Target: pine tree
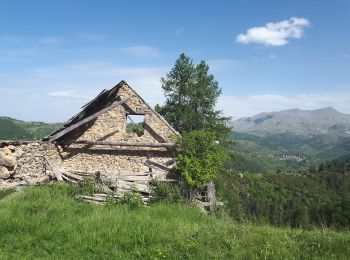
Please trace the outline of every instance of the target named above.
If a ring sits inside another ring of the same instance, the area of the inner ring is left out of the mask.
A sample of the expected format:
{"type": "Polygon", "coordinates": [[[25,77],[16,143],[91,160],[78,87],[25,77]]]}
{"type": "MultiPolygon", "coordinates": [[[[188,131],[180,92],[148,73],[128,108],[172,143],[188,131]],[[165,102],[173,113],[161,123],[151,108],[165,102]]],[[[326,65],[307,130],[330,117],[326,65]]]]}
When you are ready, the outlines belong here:
{"type": "Polygon", "coordinates": [[[228,135],[229,129],[224,123],[229,119],[222,115],[222,112],[214,109],[218,99],[221,94],[221,89],[218,84],[213,75],[209,73],[209,66],[203,61],[196,65],[193,62],[188,56],[182,53],[171,70],[165,77],[161,79],[162,86],[166,99],[164,106],[157,105],[156,109],[177,130],[181,133],[205,129],[214,131],[220,135],[228,135]]]}

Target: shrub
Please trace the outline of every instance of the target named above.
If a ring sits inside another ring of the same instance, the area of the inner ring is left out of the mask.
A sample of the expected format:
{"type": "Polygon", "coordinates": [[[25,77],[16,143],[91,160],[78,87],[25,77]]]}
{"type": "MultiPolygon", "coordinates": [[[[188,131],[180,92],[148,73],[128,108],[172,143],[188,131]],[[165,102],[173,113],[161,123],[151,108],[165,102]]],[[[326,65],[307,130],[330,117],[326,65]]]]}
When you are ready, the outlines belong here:
{"type": "Polygon", "coordinates": [[[73,192],[76,196],[77,194],[82,195],[91,195],[95,193],[98,193],[100,190],[98,186],[97,184],[96,186],[96,181],[94,177],[90,176],[89,177],[85,177],[83,181],[79,182],[75,185],[73,187],[73,192]]]}
{"type": "Polygon", "coordinates": [[[224,163],[227,156],[227,150],[219,143],[215,132],[207,130],[199,130],[197,131],[193,131],[189,133],[184,133],[181,138],[177,141],[177,151],[176,160],[177,158],[176,170],[180,172],[188,185],[195,189],[203,188],[209,181],[214,179],[216,175],[220,170],[224,163]]]}
{"type": "Polygon", "coordinates": [[[134,209],[139,208],[143,205],[143,201],[139,193],[134,189],[132,190],[124,193],[123,196],[120,201],[123,204],[127,206],[131,209],[134,209]]]}
{"type": "Polygon", "coordinates": [[[151,198],[150,203],[160,202],[177,203],[185,201],[187,192],[186,189],[183,184],[179,183],[174,183],[160,182],[154,181],[150,183],[151,189],[151,198]]]}

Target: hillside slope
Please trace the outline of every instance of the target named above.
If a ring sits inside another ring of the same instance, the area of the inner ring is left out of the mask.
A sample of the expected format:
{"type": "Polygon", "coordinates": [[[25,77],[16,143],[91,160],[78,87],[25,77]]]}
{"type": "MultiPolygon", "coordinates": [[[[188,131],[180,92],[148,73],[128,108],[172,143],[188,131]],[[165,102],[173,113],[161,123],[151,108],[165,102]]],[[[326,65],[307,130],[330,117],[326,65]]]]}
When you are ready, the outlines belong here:
{"type": "Polygon", "coordinates": [[[278,112],[262,113],[252,117],[239,119],[232,122],[232,138],[238,141],[240,145],[239,150],[244,152],[275,156],[286,155],[294,155],[304,157],[313,160],[331,160],[346,155],[350,153],[350,115],[341,113],[332,108],[328,107],[323,109],[313,110],[302,110],[296,109],[286,110],[278,112]]]}
{"type": "Polygon", "coordinates": [[[52,124],[40,122],[27,122],[6,117],[0,117],[0,140],[38,140],[42,138],[52,132],[56,129],[60,127],[61,123],[52,123],[52,124]]]}
{"type": "Polygon", "coordinates": [[[289,132],[296,135],[309,137],[324,134],[330,134],[342,132],[343,133],[347,133],[350,137],[350,115],[341,113],[330,107],[314,110],[305,110],[295,109],[285,110],[278,112],[261,113],[252,117],[238,119],[232,122],[232,127],[234,131],[239,132],[251,133],[256,135],[277,134],[289,132]]]}
{"type": "Polygon", "coordinates": [[[109,205],[105,206],[89,204],[75,200],[69,187],[64,185],[52,185],[27,188],[24,192],[4,201],[0,201],[0,242],[1,246],[0,255],[1,259],[114,259],[302,259],[347,259],[350,255],[350,236],[348,232],[323,231],[317,230],[310,231],[285,229],[266,226],[240,225],[226,219],[222,219],[204,214],[198,209],[187,205],[173,204],[156,204],[149,207],[143,207],[132,210],[122,205],[109,205]]]}

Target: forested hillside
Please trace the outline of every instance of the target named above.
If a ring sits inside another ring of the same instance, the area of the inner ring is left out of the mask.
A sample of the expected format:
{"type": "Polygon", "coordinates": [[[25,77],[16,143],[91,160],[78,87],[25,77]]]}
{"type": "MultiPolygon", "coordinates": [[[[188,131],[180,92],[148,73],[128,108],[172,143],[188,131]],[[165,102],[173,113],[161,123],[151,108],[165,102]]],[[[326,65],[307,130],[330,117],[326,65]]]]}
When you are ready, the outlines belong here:
{"type": "Polygon", "coordinates": [[[52,132],[56,129],[62,124],[59,123],[52,123],[52,124],[40,122],[27,122],[6,117],[0,117],[0,140],[38,140],[42,138],[52,132]]]}
{"type": "Polygon", "coordinates": [[[252,174],[247,172],[243,174],[228,170],[219,176],[218,181],[218,187],[219,193],[225,202],[225,206],[231,216],[238,221],[283,226],[309,228],[316,227],[330,227],[340,229],[348,229],[350,225],[350,173],[344,174],[344,171],[338,171],[334,169],[334,171],[316,171],[312,173],[299,174],[295,173],[284,173],[252,174]]]}
{"type": "Polygon", "coordinates": [[[254,172],[305,172],[310,165],[317,164],[327,160],[333,160],[350,154],[350,115],[341,113],[332,108],[328,108],[313,110],[302,110],[298,109],[286,110],[278,112],[262,113],[252,117],[239,119],[231,123],[233,130],[231,134],[232,139],[236,141],[235,153],[241,159],[235,164],[231,162],[231,167],[238,170],[254,172]],[[239,161],[246,161],[242,165],[239,161]]]}

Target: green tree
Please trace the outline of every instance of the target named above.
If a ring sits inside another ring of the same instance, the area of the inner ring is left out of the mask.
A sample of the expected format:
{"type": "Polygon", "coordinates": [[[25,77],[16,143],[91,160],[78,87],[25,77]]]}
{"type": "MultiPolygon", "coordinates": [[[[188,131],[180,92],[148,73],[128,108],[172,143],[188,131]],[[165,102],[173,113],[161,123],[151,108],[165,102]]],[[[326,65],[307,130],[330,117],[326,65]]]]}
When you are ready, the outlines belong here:
{"type": "Polygon", "coordinates": [[[215,131],[226,137],[231,130],[225,126],[225,121],[229,119],[224,117],[221,111],[215,110],[215,106],[221,93],[221,89],[218,84],[213,75],[209,73],[209,66],[203,61],[196,65],[193,62],[188,56],[182,53],[171,70],[165,77],[161,79],[162,86],[166,99],[164,106],[157,105],[156,109],[177,130],[181,133],[188,132],[195,130],[207,129],[215,131]]]}
{"type": "Polygon", "coordinates": [[[313,163],[311,163],[309,167],[309,173],[317,173],[317,169],[315,164],[313,163]]]}
{"type": "Polygon", "coordinates": [[[225,151],[217,140],[217,137],[215,132],[208,130],[196,130],[188,133],[184,133],[177,143],[177,159],[176,170],[180,172],[186,183],[195,190],[197,190],[203,187],[211,180],[213,180],[223,165],[227,157],[227,152],[225,151]]]}
{"type": "Polygon", "coordinates": [[[181,174],[186,183],[190,188],[190,200],[195,193],[211,181],[220,170],[224,163],[231,140],[229,136],[231,130],[226,125],[227,118],[222,115],[222,112],[215,109],[217,101],[221,93],[221,89],[218,84],[213,75],[209,73],[209,67],[203,60],[198,64],[194,64],[191,58],[182,53],[171,70],[165,77],[161,79],[162,87],[166,100],[163,106],[156,105],[156,109],[174,128],[180,132],[182,136],[178,139],[177,144],[176,156],[177,160],[177,169],[181,174]]]}

